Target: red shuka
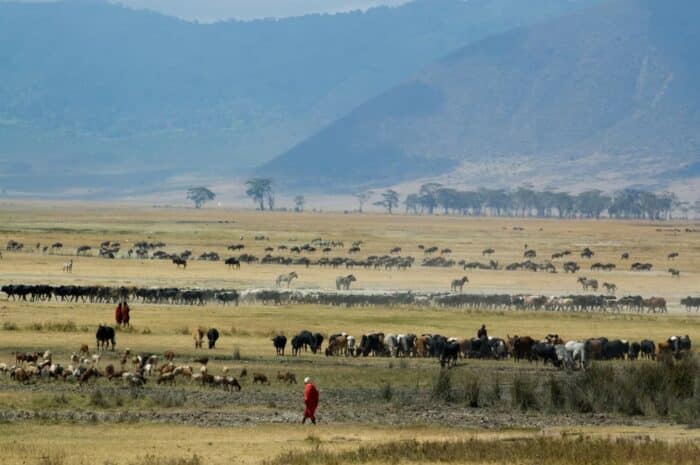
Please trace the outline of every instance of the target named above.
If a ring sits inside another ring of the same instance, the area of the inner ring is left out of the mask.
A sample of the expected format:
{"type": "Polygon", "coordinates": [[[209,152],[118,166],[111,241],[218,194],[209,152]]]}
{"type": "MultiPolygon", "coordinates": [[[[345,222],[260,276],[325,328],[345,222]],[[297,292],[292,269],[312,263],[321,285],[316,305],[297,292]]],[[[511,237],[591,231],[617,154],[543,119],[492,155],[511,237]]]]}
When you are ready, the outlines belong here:
{"type": "Polygon", "coordinates": [[[122,305],[120,302],[115,309],[115,320],[118,325],[122,324],[123,318],[122,309],[122,305]]]}
{"type": "Polygon", "coordinates": [[[122,316],[123,322],[128,324],[130,320],[130,314],[129,316],[130,309],[127,303],[124,303],[123,306],[122,312],[122,316]]]}
{"type": "Polygon", "coordinates": [[[310,383],[306,385],[304,391],[304,400],[306,407],[304,414],[304,418],[314,418],[315,414],[319,401],[319,393],[314,384],[310,383]]]}

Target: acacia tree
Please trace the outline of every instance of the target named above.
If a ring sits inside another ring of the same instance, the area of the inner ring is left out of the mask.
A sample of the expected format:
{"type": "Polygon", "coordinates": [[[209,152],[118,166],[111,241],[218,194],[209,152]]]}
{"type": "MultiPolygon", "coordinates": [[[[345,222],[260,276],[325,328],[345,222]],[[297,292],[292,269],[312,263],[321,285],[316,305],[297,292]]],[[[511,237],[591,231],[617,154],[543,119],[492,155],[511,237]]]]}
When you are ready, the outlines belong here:
{"type": "Polygon", "coordinates": [[[398,207],[399,203],[399,194],[395,190],[389,189],[381,194],[382,200],[375,202],[374,205],[382,207],[386,209],[389,214],[391,214],[394,208],[398,207]]]}
{"type": "Polygon", "coordinates": [[[253,178],[246,181],[247,188],[246,195],[252,199],[256,203],[257,203],[261,211],[265,211],[265,201],[267,200],[270,211],[274,208],[274,199],[273,180],[270,178],[253,178]]]}
{"type": "Polygon", "coordinates": [[[187,194],[188,199],[194,202],[196,208],[198,209],[202,207],[202,205],[208,201],[212,200],[217,196],[212,191],[205,187],[195,187],[188,189],[187,194]]]}
{"type": "Polygon", "coordinates": [[[298,212],[302,212],[304,211],[305,199],[303,195],[298,195],[294,197],[295,211],[298,212]]]}
{"type": "Polygon", "coordinates": [[[357,198],[359,206],[358,211],[360,213],[362,213],[364,204],[373,196],[374,192],[370,190],[360,192],[353,195],[357,198]]]}

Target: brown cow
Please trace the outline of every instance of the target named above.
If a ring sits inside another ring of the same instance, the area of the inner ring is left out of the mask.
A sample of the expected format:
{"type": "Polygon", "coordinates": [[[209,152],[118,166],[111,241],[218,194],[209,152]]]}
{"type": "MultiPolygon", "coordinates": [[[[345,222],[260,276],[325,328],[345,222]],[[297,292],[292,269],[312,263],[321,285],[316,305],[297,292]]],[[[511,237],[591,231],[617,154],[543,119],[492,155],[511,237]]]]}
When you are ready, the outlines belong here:
{"type": "Polygon", "coordinates": [[[512,338],[508,337],[509,343],[513,347],[512,351],[515,361],[519,361],[521,359],[525,359],[532,360],[532,347],[535,343],[535,340],[529,336],[520,337],[516,335],[512,338]]]}
{"type": "Polygon", "coordinates": [[[424,357],[428,357],[428,346],[430,337],[426,335],[421,336],[416,338],[415,344],[416,350],[416,356],[424,357]]]}
{"type": "Polygon", "coordinates": [[[265,384],[269,385],[270,383],[266,375],[259,373],[253,373],[253,384],[258,383],[265,384]]]}
{"type": "Polygon", "coordinates": [[[279,382],[285,382],[291,384],[297,384],[297,382],[295,374],[288,371],[283,373],[278,371],[277,377],[279,382]]]}
{"type": "Polygon", "coordinates": [[[203,345],[204,331],[201,327],[196,329],[192,332],[192,334],[195,344],[195,349],[199,348],[201,349],[203,345]]]}

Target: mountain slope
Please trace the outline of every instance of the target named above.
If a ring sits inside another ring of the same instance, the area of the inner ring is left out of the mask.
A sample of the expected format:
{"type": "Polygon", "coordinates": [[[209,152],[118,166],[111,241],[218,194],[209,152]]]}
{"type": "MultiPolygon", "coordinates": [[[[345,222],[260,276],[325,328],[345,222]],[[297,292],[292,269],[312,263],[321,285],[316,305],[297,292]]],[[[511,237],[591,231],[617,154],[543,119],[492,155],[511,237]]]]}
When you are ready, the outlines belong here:
{"type": "Polygon", "coordinates": [[[491,34],[561,14],[587,1],[538,0],[524,4],[519,0],[423,0],[395,8],[376,8],[368,11],[334,15],[314,15],[291,19],[207,24],[190,23],[146,11],[137,11],[97,2],[70,2],[27,4],[0,3],[0,186],[15,191],[54,191],[66,188],[143,188],[145,179],[155,185],[169,177],[234,173],[270,159],[354,108],[357,104],[389,88],[450,51],[491,34]]]}
{"type": "Polygon", "coordinates": [[[652,0],[609,0],[563,18],[501,34],[462,48],[408,81],[371,100],[261,168],[261,172],[303,185],[323,175],[327,187],[381,184],[445,172],[459,165],[473,166],[484,162],[526,160],[533,177],[547,170],[563,177],[590,175],[617,169],[630,170],[630,177],[654,176],[654,171],[671,166],[684,167],[698,161],[700,152],[700,61],[700,4],[691,0],[660,2],[652,0]],[[578,162],[590,158],[584,171],[568,172],[564,163],[578,162]]]}

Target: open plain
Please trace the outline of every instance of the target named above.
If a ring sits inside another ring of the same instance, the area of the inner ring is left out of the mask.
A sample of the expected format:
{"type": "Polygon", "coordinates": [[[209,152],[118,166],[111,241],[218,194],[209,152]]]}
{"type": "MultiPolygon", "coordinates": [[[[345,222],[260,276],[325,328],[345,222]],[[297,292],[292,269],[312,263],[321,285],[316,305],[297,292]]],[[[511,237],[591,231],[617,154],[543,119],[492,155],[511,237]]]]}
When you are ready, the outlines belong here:
{"type": "Polygon", "coordinates": [[[261,302],[222,305],[210,300],[203,305],[151,304],[132,298],[130,328],[116,329],[116,349],[98,352],[94,336],[99,323],[114,326],[114,301],[17,300],[0,293],[0,448],[5,464],[385,463],[396,449],[415,447],[419,440],[426,456],[395,457],[400,463],[414,457],[422,463],[696,463],[700,373],[691,355],[682,361],[614,360],[596,362],[587,370],[566,370],[528,360],[459,358],[454,369],[441,369],[436,357],[326,356],[304,352],[276,357],[271,338],[283,334],[290,338],[302,330],[323,334],[439,334],[460,339],[474,338],[478,328],[485,323],[491,337],[531,336],[538,341],[551,333],[566,341],[599,338],[663,342],[675,334],[700,342],[700,319],[695,310],[687,311],[680,299],[700,296],[700,225],[686,222],[559,221],[532,219],[289,212],[270,213],[209,209],[114,207],[93,204],[0,204],[0,245],[14,241],[24,246],[1,254],[0,285],[109,286],[127,288],[230,289],[276,288],[276,277],[295,271],[290,289],[336,289],[336,277],[353,273],[352,290],[381,293],[388,291],[451,293],[451,281],[468,276],[462,293],[567,296],[605,292],[584,292],[577,280],[580,276],[615,284],[617,296],[664,297],[669,312],[264,304],[261,302]],[[158,355],[157,367],[165,367],[164,352],[173,351],[173,364],[200,370],[199,357],[208,357],[207,374],[236,377],[243,388],[238,392],[176,376],[173,384],[158,383],[158,369],[136,388],[116,379],[108,380],[103,371],[111,364],[116,371],[134,372],[133,357],[158,355]],[[52,363],[67,367],[82,345],[89,345],[87,360],[77,362],[101,375],[81,382],[70,377],[37,376],[19,381],[9,374],[18,354],[51,351],[52,363]],[[672,375],[690,364],[686,374],[684,403],[660,401],[666,385],[655,387],[655,393],[636,393],[634,405],[624,379],[672,375]],[[360,263],[372,256],[414,257],[409,269],[355,266],[338,268],[313,264],[326,256],[327,259],[351,257],[360,263]],[[321,390],[320,424],[315,427],[299,424],[302,410],[301,379],[310,375],[321,390]],[[223,262],[244,253],[310,259],[311,266],[245,263],[233,269],[223,262]],[[552,262],[556,272],[503,269],[510,263],[524,262],[524,251],[536,251],[533,263],[552,262]],[[192,331],[197,328],[218,328],[216,349],[195,349],[192,331]],[[575,451],[569,436],[588,442],[588,451],[608,451],[584,461],[563,451],[575,451]],[[167,260],[151,259],[156,250],[179,256],[185,250],[193,252],[184,269],[167,260]],[[464,454],[481,446],[497,450],[502,442],[513,444],[512,455],[464,454]],[[433,256],[455,261],[452,266],[422,266],[426,248],[437,247],[433,256]],[[498,262],[494,270],[464,269],[458,262],[498,262]],[[133,252],[138,242],[163,243],[139,258],[133,252]],[[103,242],[120,244],[110,259],[98,253],[103,242]],[[314,243],[336,243],[325,252],[323,245],[292,254],[292,248],[314,243]],[[619,390],[596,384],[595,376],[617,379],[619,390]],[[581,267],[576,274],[564,272],[561,265],[570,259],[581,267]],[[278,373],[293,373],[300,384],[278,382],[278,373]],[[632,262],[652,264],[651,271],[630,271],[632,262]],[[612,271],[591,271],[595,262],[616,265],[612,271]],[[266,374],[270,384],[253,384],[253,374],[266,374]],[[215,252],[220,261],[197,260],[202,253],[215,252]],[[552,254],[569,250],[572,255],[552,260],[552,254]],[[586,247],[595,252],[591,259],[579,256],[586,247]],[[532,452],[532,443],[551,454],[532,452]],[[680,277],[669,273],[669,267],[680,271],[680,277]]]}

